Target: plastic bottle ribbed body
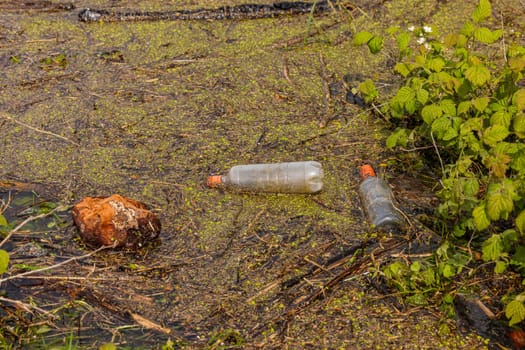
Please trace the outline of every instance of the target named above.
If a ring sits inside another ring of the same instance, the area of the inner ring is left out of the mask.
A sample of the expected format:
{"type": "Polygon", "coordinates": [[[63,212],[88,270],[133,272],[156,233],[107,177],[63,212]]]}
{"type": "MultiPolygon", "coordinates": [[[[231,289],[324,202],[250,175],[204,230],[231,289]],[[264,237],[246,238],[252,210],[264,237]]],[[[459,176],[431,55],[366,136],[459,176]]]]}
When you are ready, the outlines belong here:
{"type": "Polygon", "coordinates": [[[322,180],[323,176],[323,171],[320,163],[313,161],[303,161],[297,162],[263,164],[241,165],[232,167],[227,175],[222,177],[222,182],[227,185],[243,190],[252,191],[282,193],[314,193],[319,192],[322,188],[323,184],[322,180]]]}
{"type": "Polygon", "coordinates": [[[367,177],[360,185],[359,191],[369,223],[375,226],[376,229],[384,231],[389,231],[396,230],[404,226],[404,219],[393,204],[393,194],[387,183],[383,180],[374,176],[372,177],[367,177]]]}

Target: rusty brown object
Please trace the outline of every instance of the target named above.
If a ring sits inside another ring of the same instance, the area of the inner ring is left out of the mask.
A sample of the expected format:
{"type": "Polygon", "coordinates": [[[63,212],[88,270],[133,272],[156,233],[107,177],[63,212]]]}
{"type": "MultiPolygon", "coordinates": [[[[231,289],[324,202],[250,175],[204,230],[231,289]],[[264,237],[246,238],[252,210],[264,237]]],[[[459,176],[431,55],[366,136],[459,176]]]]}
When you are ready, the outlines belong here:
{"type": "Polygon", "coordinates": [[[156,215],[149,211],[144,203],[115,194],[108,197],[85,197],[73,207],[72,212],[73,219],[80,233],[80,236],[89,244],[97,246],[107,246],[122,247],[139,248],[143,246],[145,242],[150,241],[158,237],[161,229],[160,221],[156,215]]]}

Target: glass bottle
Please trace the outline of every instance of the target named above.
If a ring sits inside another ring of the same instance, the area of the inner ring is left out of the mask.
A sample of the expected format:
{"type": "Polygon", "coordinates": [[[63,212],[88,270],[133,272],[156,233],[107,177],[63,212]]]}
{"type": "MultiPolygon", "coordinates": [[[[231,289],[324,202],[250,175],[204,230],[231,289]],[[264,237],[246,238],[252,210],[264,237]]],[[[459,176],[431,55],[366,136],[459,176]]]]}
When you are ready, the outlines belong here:
{"type": "Polygon", "coordinates": [[[361,185],[360,183],[359,192],[369,223],[380,231],[397,231],[403,228],[405,224],[404,218],[401,214],[400,210],[395,207],[393,194],[388,184],[382,179],[377,177],[372,166],[367,164],[360,167],[361,185]]]}

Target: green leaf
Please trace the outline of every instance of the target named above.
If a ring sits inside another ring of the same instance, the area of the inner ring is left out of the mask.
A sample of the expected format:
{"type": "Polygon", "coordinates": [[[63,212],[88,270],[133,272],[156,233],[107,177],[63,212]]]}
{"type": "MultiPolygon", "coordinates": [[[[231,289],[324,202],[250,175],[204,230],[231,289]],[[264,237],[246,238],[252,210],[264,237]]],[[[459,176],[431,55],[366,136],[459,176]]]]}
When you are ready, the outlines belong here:
{"type": "Polygon", "coordinates": [[[452,128],[450,128],[443,134],[442,139],[442,140],[447,141],[449,141],[453,139],[458,136],[458,133],[456,129],[452,128]]]}
{"type": "Polygon", "coordinates": [[[515,115],[513,125],[513,129],[515,134],[520,138],[525,138],[525,114],[521,112],[520,112],[515,115]]]}
{"type": "Polygon", "coordinates": [[[508,65],[511,70],[515,73],[520,73],[524,68],[525,70],[525,57],[521,56],[517,56],[519,57],[510,57],[508,60],[508,65]]]}
{"type": "Polygon", "coordinates": [[[483,43],[487,44],[491,44],[496,41],[499,37],[501,35],[499,35],[495,32],[493,32],[489,29],[485,27],[480,27],[475,29],[474,34],[474,38],[480,42],[483,43]]]}
{"type": "Polygon", "coordinates": [[[404,103],[405,103],[410,100],[414,99],[415,95],[415,93],[410,87],[404,86],[397,91],[396,98],[399,102],[404,103]]]}
{"type": "Polygon", "coordinates": [[[515,223],[516,221],[516,226],[519,231],[522,235],[525,234],[525,210],[520,211],[522,212],[516,217],[515,223]]]}
{"type": "Polygon", "coordinates": [[[518,89],[513,96],[513,103],[515,103],[519,111],[524,110],[525,108],[525,89],[518,89]]]}
{"type": "Polygon", "coordinates": [[[495,145],[499,142],[504,140],[509,134],[509,130],[504,126],[500,125],[494,125],[485,129],[483,133],[483,142],[488,145],[490,146],[494,146],[495,145]]]}
{"type": "Polygon", "coordinates": [[[490,220],[486,214],[485,208],[485,204],[483,203],[478,206],[473,210],[472,214],[476,228],[478,231],[482,231],[486,229],[490,226],[490,220]]]}
{"type": "Polygon", "coordinates": [[[410,73],[411,71],[409,67],[406,63],[397,63],[394,68],[394,71],[400,74],[404,77],[407,77],[410,73]]]}
{"type": "Polygon", "coordinates": [[[413,115],[418,109],[417,99],[411,99],[405,102],[405,109],[409,115],[413,115]]]}
{"type": "Polygon", "coordinates": [[[362,32],[358,32],[354,37],[353,42],[354,45],[362,45],[368,43],[374,36],[370,32],[364,31],[360,31],[362,32]]]}
{"type": "Polygon", "coordinates": [[[503,251],[503,243],[501,237],[501,235],[497,234],[493,234],[492,236],[483,242],[482,249],[482,257],[485,262],[490,261],[494,261],[498,260],[501,255],[503,251]]]}
{"type": "MultiPolygon", "coordinates": [[[[466,34],[460,34],[457,36],[457,40],[455,45],[457,49],[454,54],[458,57],[466,57],[468,56],[468,52],[465,48],[467,44],[468,40],[466,34]]],[[[467,36],[470,37],[470,35],[467,36]]]]}
{"type": "Polygon", "coordinates": [[[504,261],[498,260],[495,264],[494,271],[497,274],[499,274],[504,273],[508,266],[508,263],[504,261]]]}
{"type": "Polygon", "coordinates": [[[428,61],[427,66],[429,69],[436,72],[440,72],[445,65],[445,61],[440,57],[435,57],[437,58],[433,58],[428,61]]]}
{"type": "Polygon", "coordinates": [[[480,112],[483,112],[487,107],[489,102],[489,98],[485,96],[486,97],[481,97],[470,100],[473,107],[480,112]]]}
{"type": "Polygon", "coordinates": [[[387,148],[391,149],[398,145],[405,146],[406,146],[408,141],[408,137],[407,130],[402,128],[398,128],[398,129],[391,134],[390,134],[386,140],[386,144],[387,148]]]}
{"type": "Polygon", "coordinates": [[[478,65],[474,65],[469,68],[465,71],[465,76],[473,85],[477,86],[481,86],[490,80],[491,74],[490,76],[490,72],[487,67],[484,66],[480,64],[478,65]]]}
{"type": "Polygon", "coordinates": [[[413,305],[428,305],[428,297],[426,296],[422,293],[418,292],[413,295],[409,296],[406,298],[407,302],[413,305]]]}
{"type": "Polygon", "coordinates": [[[397,42],[399,51],[402,52],[406,51],[408,47],[410,40],[411,36],[409,33],[405,32],[401,33],[397,36],[397,42]]]}
{"type": "Polygon", "coordinates": [[[431,104],[424,107],[421,111],[421,115],[423,119],[428,125],[432,125],[433,120],[434,120],[442,115],[442,110],[441,106],[435,104],[431,104]]]}
{"type": "Polygon", "coordinates": [[[474,22],[478,23],[490,16],[491,16],[491,5],[489,0],[480,0],[479,4],[478,5],[475,9],[472,14],[472,18],[474,22]]]}
{"type": "Polygon", "coordinates": [[[525,307],[523,303],[521,301],[517,300],[513,300],[505,306],[505,314],[508,319],[510,319],[509,322],[509,326],[519,323],[525,319],[525,307]]]}
{"type": "Polygon", "coordinates": [[[361,93],[364,98],[366,102],[372,102],[379,95],[374,83],[371,79],[366,79],[366,80],[359,84],[358,87],[359,92],[361,93]]]}
{"type": "Polygon", "coordinates": [[[467,38],[472,36],[476,28],[472,22],[466,22],[460,31],[460,33],[466,36],[462,38],[458,36],[458,42],[456,45],[459,47],[464,47],[466,46],[461,44],[466,44],[467,40],[467,38]]]}
{"type": "Polygon", "coordinates": [[[471,102],[469,101],[463,101],[461,102],[460,102],[457,108],[457,114],[460,115],[464,114],[468,114],[469,110],[470,110],[471,102]]]}
{"type": "Polygon", "coordinates": [[[432,122],[432,131],[440,135],[444,134],[452,125],[452,123],[449,117],[444,116],[436,119],[432,122]]]}
{"type": "Polygon", "coordinates": [[[429,94],[429,93],[427,90],[423,89],[419,89],[418,91],[417,89],[416,95],[417,101],[423,105],[425,105],[428,100],[429,94]]]}
{"type": "Polygon", "coordinates": [[[410,270],[413,272],[419,272],[421,269],[421,264],[417,261],[413,262],[410,266],[410,270]]]}
{"type": "Polygon", "coordinates": [[[443,269],[442,273],[444,277],[448,278],[453,277],[456,273],[454,266],[450,265],[451,264],[446,264],[443,268],[443,269]]]}
{"type": "Polygon", "coordinates": [[[493,42],[499,39],[500,39],[503,34],[503,31],[500,29],[499,29],[492,31],[493,41],[493,42]]]}
{"type": "MultiPolygon", "coordinates": [[[[479,183],[477,179],[475,178],[465,178],[463,182],[463,193],[467,196],[471,197],[476,196],[479,190],[479,183]]],[[[471,161],[467,162],[470,163],[470,162],[471,161]]]]}
{"type": "Polygon", "coordinates": [[[454,101],[450,99],[442,99],[439,104],[443,112],[443,114],[453,117],[456,116],[456,105],[454,101]]]}
{"type": "Polygon", "coordinates": [[[99,348],[99,350],[117,350],[117,348],[115,344],[113,343],[106,343],[102,345],[99,348]]]}
{"type": "Polygon", "coordinates": [[[500,125],[505,127],[506,128],[510,127],[511,117],[511,115],[507,112],[503,110],[493,113],[490,119],[490,124],[493,125],[500,125]]]}
{"type": "Polygon", "coordinates": [[[513,200],[516,196],[514,185],[511,180],[507,179],[500,183],[493,183],[489,184],[487,191],[486,200],[486,210],[488,215],[490,219],[494,221],[502,218],[506,219],[508,215],[512,210],[514,205],[513,200]]]}
{"type": "Polygon", "coordinates": [[[4,250],[0,249],[0,274],[3,274],[7,269],[9,262],[9,254],[4,250]]]}
{"type": "Polygon", "coordinates": [[[368,45],[369,49],[372,54],[376,54],[381,51],[382,48],[384,43],[382,38],[377,36],[374,36],[369,42],[368,40],[368,45]]]}
{"type": "Polygon", "coordinates": [[[1,214],[0,215],[0,227],[4,226],[4,227],[8,226],[8,223],[5,217],[1,214]]]}

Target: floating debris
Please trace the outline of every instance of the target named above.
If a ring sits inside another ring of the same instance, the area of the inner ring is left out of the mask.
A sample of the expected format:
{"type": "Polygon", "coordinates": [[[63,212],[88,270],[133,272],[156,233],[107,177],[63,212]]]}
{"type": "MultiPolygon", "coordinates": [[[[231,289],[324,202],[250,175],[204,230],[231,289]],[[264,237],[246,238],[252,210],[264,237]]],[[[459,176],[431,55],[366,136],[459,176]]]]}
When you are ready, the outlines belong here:
{"type": "Polygon", "coordinates": [[[74,206],[72,210],[73,219],[80,232],[80,236],[89,244],[97,246],[106,246],[140,248],[148,241],[154,240],[159,235],[161,228],[160,221],[155,214],[148,210],[144,203],[115,194],[108,197],[86,197],[74,206]]]}
{"type": "Polygon", "coordinates": [[[240,165],[232,167],[226,175],[218,175],[210,176],[207,181],[207,186],[212,187],[217,187],[224,186],[246,191],[284,193],[316,193],[322,190],[323,184],[322,180],[323,176],[323,171],[320,163],[313,161],[304,161],[300,162],[277,163],[271,164],[260,164],[240,165]]]}

